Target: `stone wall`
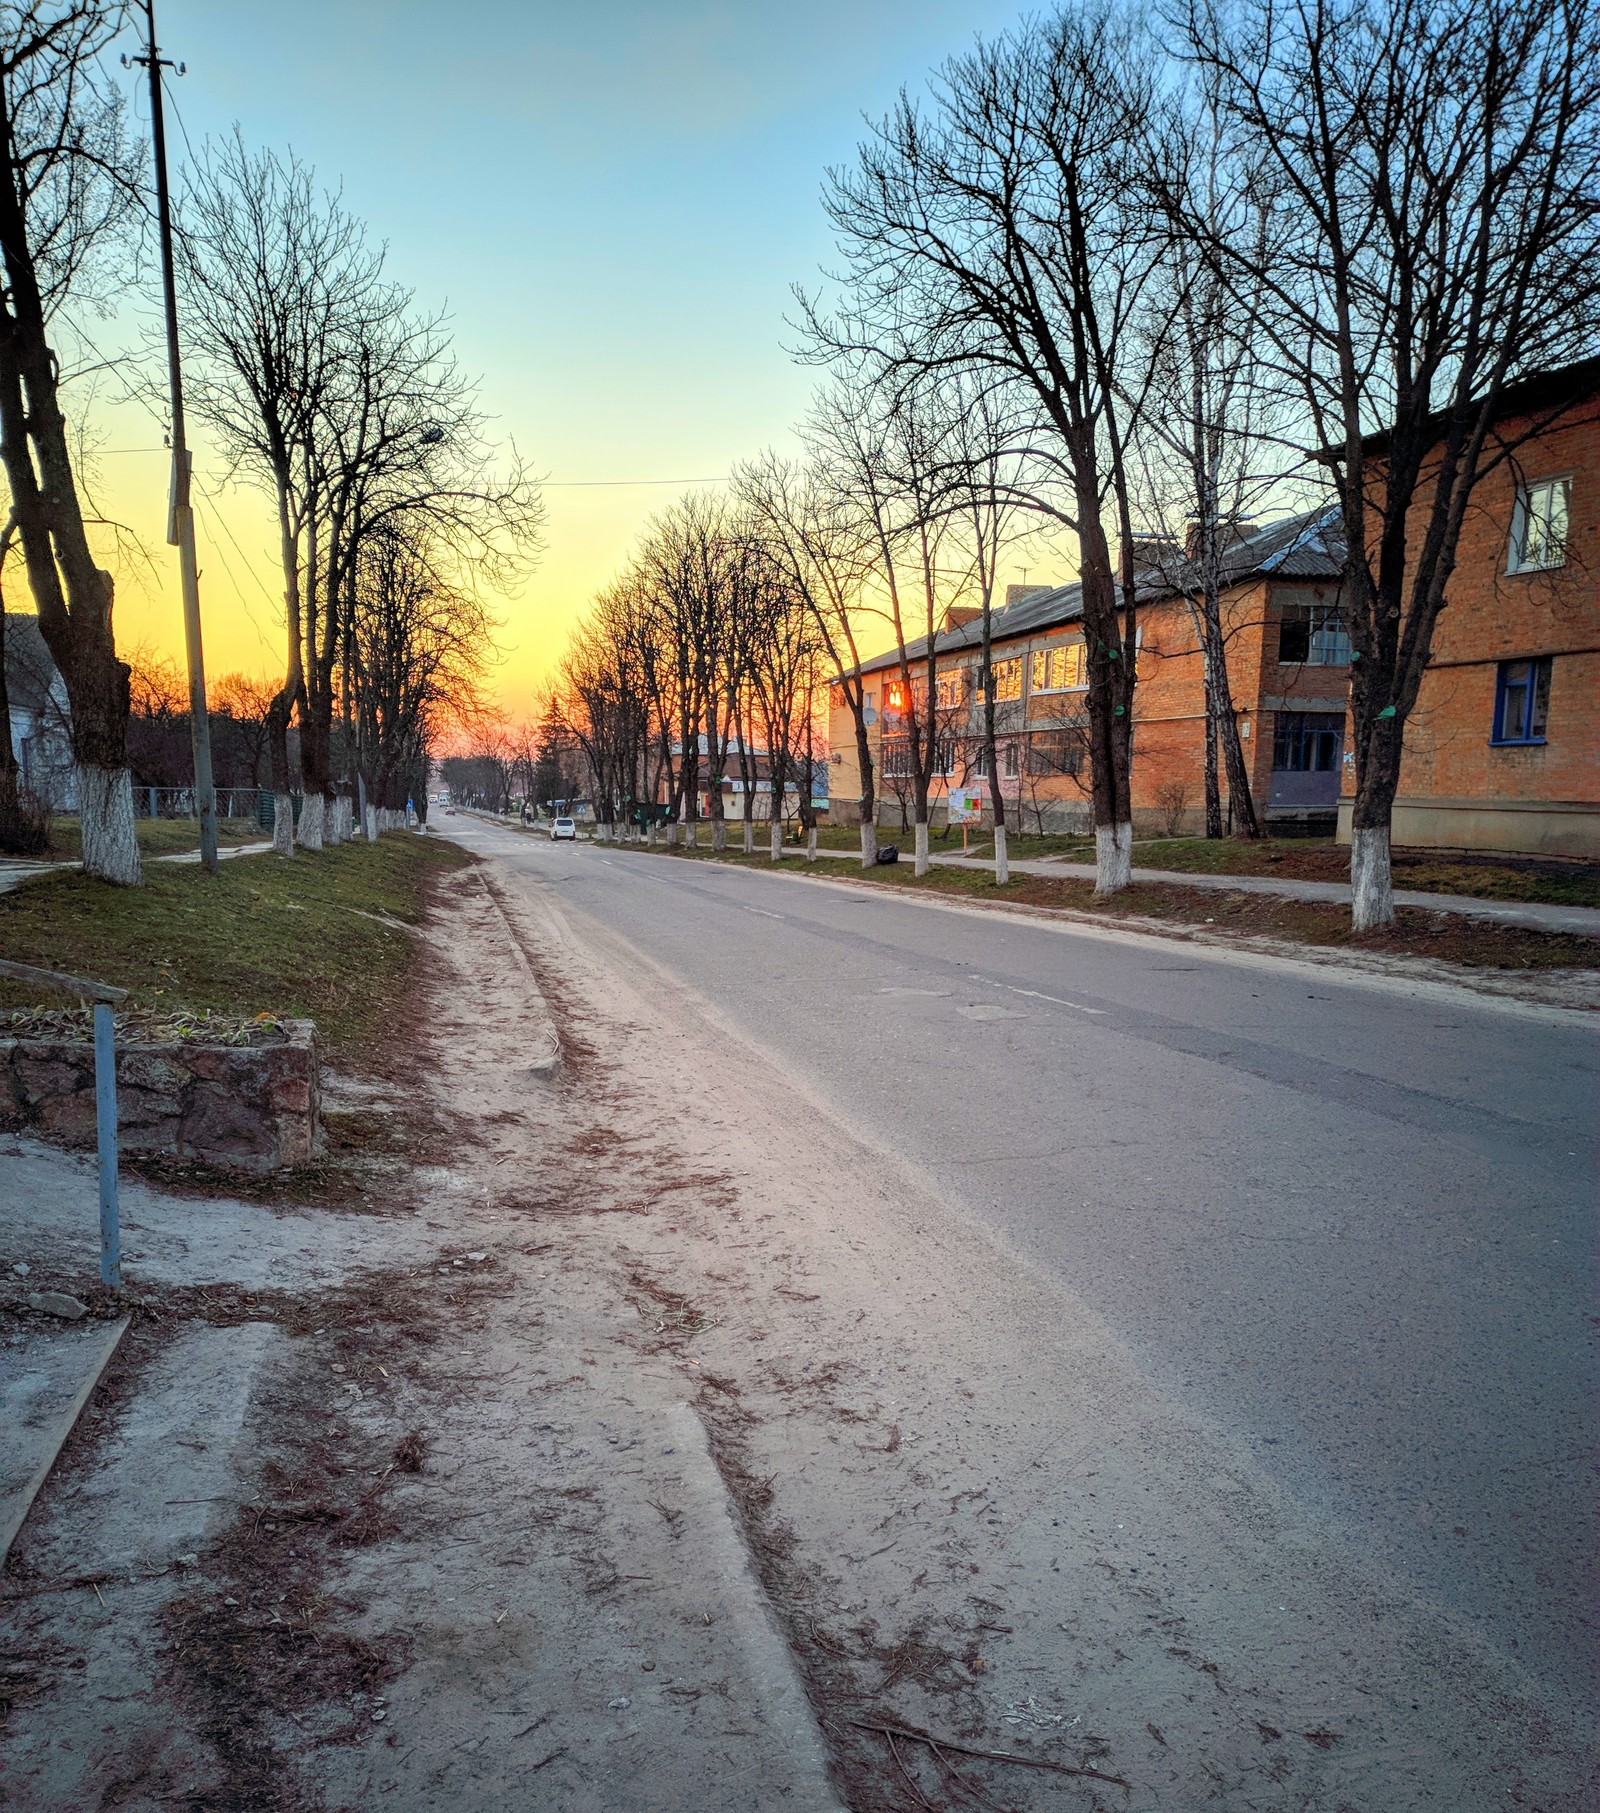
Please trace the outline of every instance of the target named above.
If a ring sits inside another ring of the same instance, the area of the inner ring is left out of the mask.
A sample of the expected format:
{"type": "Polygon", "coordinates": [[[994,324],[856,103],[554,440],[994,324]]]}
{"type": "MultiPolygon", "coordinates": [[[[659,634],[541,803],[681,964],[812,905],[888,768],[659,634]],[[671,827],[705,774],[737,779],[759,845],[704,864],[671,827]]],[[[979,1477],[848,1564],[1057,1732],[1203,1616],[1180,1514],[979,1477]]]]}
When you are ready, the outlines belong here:
{"type": "MultiPolygon", "coordinates": [[[[163,1154],[257,1174],[308,1162],[319,1151],[319,1065],[314,1026],[310,1021],[286,1021],[279,1039],[243,1047],[199,1042],[117,1043],[118,1142],[123,1151],[163,1154]]],[[[0,1038],[0,1126],[71,1146],[93,1149],[96,1133],[93,1050],[87,1041],[52,1038],[0,1038]]]]}

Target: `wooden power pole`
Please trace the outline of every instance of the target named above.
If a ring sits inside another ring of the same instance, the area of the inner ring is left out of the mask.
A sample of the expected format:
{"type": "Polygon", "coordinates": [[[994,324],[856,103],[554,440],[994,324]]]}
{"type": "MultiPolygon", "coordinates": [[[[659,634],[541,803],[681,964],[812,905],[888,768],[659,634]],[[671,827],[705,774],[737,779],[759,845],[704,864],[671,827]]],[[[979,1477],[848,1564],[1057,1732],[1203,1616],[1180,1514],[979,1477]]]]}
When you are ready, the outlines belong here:
{"type": "Polygon", "coordinates": [[[194,767],[195,801],[200,826],[201,862],[206,871],[215,874],[218,864],[216,807],[202,641],[197,566],[191,498],[191,462],[186,440],[166,150],[161,69],[174,65],[159,56],[155,33],[154,0],[144,0],[147,28],[146,54],[130,59],[148,69],[170,385],[172,465],[168,541],[179,548],[194,767]]]}

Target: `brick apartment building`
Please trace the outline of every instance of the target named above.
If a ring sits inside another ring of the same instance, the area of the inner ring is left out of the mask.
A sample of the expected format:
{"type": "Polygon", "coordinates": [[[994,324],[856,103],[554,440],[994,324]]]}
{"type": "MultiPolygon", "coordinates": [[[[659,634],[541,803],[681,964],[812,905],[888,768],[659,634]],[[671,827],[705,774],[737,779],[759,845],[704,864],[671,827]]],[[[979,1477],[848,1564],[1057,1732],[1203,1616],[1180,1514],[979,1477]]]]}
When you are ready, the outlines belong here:
{"type": "MultiPolygon", "coordinates": [[[[1600,857],[1600,358],[1538,376],[1508,392],[1498,432],[1516,453],[1480,484],[1461,538],[1458,560],[1415,711],[1408,723],[1391,835],[1396,844],[1600,857]]],[[[1347,797],[1340,808],[1339,836],[1348,842],[1352,804],[1347,797]]],[[[1354,794],[1353,766],[1346,765],[1344,791],[1354,794]]],[[[1419,540],[1425,498],[1411,536],[1419,540]]]]}
{"type": "MultiPolygon", "coordinates": [[[[1239,536],[1228,552],[1222,606],[1230,683],[1255,804],[1270,823],[1332,831],[1337,813],[1349,672],[1349,644],[1337,603],[1344,548],[1335,510],[1318,509],[1239,536]]],[[[991,625],[1001,777],[1011,823],[1028,832],[1087,829],[1089,822],[1086,689],[1080,587],[1016,589],[991,625]]],[[[1173,822],[1191,834],[1203,830],[1205,714],[1203,659],[1191,602],[1152,567],[1139,585],[1138,680],[1134,708],[1133,810],[1138,833],[1159,832],[1173,822]]],[[[941,777],[935,784],[933,818],[940,823],[946,787],[983,783],[978,622],[953,619],[935,643],[941,777]]],[[[909,760],[898,658],[893,652],[864,663],[881,824],[892,827],[910,816],[909,760]]],[[[837,685],[831,694],[832,819],[858,822],[861,790],[852,719],[837,685]]],[[[908,651],[919,701],[925,681],[925,642],[908,651]]]]}

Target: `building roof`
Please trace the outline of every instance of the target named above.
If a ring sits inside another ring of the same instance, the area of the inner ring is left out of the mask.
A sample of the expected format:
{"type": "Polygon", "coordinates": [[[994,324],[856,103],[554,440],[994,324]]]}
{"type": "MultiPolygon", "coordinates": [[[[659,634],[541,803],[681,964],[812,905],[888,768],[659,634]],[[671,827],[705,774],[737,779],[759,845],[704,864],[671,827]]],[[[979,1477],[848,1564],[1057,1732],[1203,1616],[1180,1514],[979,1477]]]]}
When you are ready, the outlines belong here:
{"type": "MultiPolygon", "coordinates": [[[[1258,576],[1310,581],[1340,578],[1344,570],[1344,540],[1338,507],[1325,505],[1267,526],[1231,545],[1222,555],[1221,582],[1225,588],[1258,576]]],[[[1081,583],[1041,591],[991,613],[991,638],[996,643],[1067,626],[1082,617],[1081,583]]],[[[1141,575],[1135,595],[1140,606],[1174,597],[1199,584],[1197,568],[1185,561],[1175,571],[1163,572],[1153,567],[1141,575]]],[[[981,618],[938,634],[934,640],[935,657],[981,647],[981,618]]],[[[900,664],[897,649],[860,664],[862,673],[882,671],[900,664]]],[[[919,638],[907,645],[906,660],[912,664],[927,658],[927,638],[919,638]]]]}
{"type": "MultiPolygon", "coordinates": [[[[1556,426],[1566,413],[1600,396],[1600,355],[1595,355],[1558,367],[1536,370],[1505,385],[1497,401],[1493,419],[1496,423],[1517,419],[1549,417],[1544,426],[1556,426]]],[[[1391,442],[1391,431],[1385,427],[1362,438],[1362,449],[1368,456],[1382,454],[1391,442]]],[[[1451,416],[1450,408],[1441,408],[1428,417],[1424,426],[1435,441],[1443,437],[1451,416]]],[[[1332,447],[1321,456],[1333,462],[1343,461],[1343,448],[1332,447]]]]}

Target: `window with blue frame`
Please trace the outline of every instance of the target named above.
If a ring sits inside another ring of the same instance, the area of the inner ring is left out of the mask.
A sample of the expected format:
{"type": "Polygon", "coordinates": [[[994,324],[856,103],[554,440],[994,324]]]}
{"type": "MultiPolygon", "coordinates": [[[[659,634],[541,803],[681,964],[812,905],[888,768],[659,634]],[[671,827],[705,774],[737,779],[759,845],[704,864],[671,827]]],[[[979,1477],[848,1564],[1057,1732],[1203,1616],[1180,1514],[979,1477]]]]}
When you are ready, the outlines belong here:
{"type": "Polygon", "coordinates": [[[1546,740],[1551,673],[1551,657],[1506,660],[1498,664],[1494,719],[1491,740],[1494,744],[1543,744],[1546,740]]]}
{"type": "Polygon", "coordinates": [[[1303,712],[1276,712],[1275,716],[1273,768],[1275,772],[1328,772],[1338,768],[1344,728],[1344,714],[1303,712]]]}

